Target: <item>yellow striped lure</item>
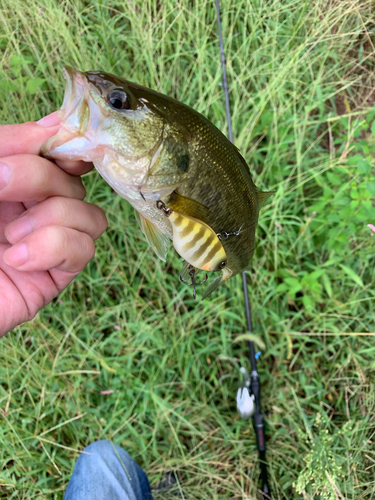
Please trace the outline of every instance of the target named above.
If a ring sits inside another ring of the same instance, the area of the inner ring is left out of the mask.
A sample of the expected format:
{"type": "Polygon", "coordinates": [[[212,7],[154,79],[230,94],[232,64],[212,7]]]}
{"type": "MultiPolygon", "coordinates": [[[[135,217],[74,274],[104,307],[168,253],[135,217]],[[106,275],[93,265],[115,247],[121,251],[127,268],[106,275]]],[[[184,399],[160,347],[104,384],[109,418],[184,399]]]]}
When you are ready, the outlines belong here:
{"type": "Polygon", "coordinates": [[[186,282],[182,277],[183,271],[180,275],[180,280],[184,283],[194,288],[194,300],[196,297],[196,286],[204,283],[208,278],[207,273],[205,279],[198,284],[195,280],[195,268],[207,271],[220,271],[226,267],[227,263],[227,256],[224,248],[221,242],[221,238],[226,239],[233,234],[239,234],[239,232],[216,234],[213,229],[203,222],[193,217],[187,216],[166,207],[163,201],[158,200],[156,204],[158,208],[162,210],[169,219],[173,232],[173,244],[178,254],[185,259],[188,264],[188,273],[191,279],[191,283],[186,282]]]}

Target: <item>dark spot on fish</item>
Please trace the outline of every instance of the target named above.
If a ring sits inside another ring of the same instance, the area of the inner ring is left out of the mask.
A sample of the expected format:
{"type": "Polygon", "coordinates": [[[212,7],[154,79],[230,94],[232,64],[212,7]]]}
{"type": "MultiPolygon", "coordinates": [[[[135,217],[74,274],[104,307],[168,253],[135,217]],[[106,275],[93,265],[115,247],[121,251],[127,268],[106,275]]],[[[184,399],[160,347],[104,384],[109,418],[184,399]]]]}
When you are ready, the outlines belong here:
{"type": "Polygon", "coordinates": [[[190,160],[189,155],[186,154],[181,156],[180,157],[178,161],[178,168],[184,172],[187,172],[189,166],[190,160]]]}

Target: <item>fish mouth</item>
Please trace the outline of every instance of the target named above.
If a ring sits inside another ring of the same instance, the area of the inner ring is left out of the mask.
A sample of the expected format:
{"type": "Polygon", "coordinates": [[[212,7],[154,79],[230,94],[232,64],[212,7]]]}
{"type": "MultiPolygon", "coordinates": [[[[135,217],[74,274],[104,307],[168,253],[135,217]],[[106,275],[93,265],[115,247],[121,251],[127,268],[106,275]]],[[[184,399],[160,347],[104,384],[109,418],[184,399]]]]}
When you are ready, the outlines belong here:
{"type": "Polygon", "coordinates": [[[100,112],[92,97],[100,92],[89,82],[85,73],[76,70],[70,67],[63,67],[63,75],[66,81],[66,85],[63,102],[59,113],[62,119],[58,133],[50,138],[43,146],[41,150],[41,154],[46,157],[52,157],[56,159],[80,159],[92,162],[93,158],[89,153],[95,140],[95,133],[100,120],[100,112]]]}

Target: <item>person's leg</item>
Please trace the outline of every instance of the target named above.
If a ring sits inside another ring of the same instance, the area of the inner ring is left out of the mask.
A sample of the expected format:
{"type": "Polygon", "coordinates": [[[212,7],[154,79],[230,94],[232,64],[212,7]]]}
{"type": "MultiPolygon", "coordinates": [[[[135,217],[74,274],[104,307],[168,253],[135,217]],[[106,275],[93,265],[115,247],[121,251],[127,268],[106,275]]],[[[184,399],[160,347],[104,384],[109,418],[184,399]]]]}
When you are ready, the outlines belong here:
{"type": "Polygon", "coordinates": [[[103,440],[94,443],[88,446],[78,458],[63,500],[152,500],[151,492],[147,476],[141,467],[135,462],[125,450],[107,440],[103,440]]]}

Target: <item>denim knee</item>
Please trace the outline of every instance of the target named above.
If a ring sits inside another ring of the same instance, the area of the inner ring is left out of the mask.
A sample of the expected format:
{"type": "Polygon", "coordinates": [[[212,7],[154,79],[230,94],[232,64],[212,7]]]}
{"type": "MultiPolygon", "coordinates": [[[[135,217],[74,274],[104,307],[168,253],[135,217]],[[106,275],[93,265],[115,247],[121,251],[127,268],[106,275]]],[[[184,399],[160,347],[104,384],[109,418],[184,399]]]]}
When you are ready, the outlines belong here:
{"type": "Polygon", "coordinates": [[[107,440],[102,440],[93,443],[86,447],[77,460],[72,477],[68,486],[64,500],[93,500],[106,498],[110,498],[114,500],[152,500],[151,492],[147,476],[143,470],[127,452],[117,445],[107,440]]]}

